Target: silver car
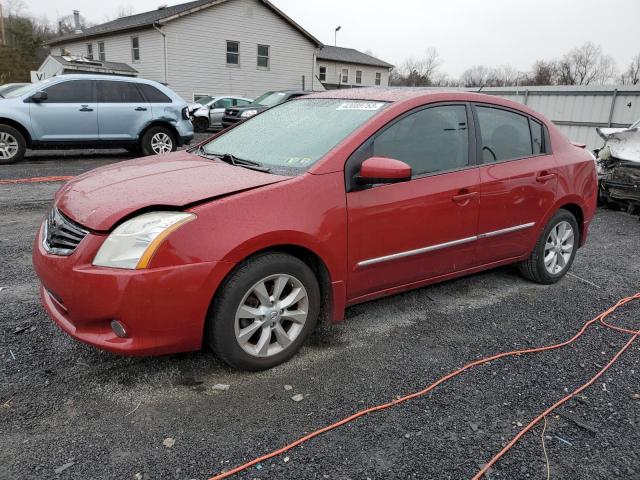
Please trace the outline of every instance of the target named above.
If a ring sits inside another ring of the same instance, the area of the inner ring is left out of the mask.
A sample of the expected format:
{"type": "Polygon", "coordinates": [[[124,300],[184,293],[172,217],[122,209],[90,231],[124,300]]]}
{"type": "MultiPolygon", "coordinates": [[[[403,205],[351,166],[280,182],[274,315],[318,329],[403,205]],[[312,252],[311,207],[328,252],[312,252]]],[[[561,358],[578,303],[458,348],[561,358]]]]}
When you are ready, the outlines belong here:
{"type": "Polygon", "coordinates": [[[191,116],[195,131],[204,132],[210,128],[217,129],[222,129],[222,117],[226,108],[245,106],[250,104],[252,99],[236,96],[228,95],[226,96],[210,96],[200,99],[197,103],[200,107],[192,111],[191,116]]]}

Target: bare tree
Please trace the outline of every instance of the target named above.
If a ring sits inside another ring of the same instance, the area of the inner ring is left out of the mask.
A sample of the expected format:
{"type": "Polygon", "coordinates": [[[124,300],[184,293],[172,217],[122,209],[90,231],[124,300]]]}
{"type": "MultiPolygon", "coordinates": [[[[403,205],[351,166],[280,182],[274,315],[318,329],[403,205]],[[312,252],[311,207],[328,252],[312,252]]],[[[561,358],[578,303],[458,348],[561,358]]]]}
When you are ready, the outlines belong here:
{"type": "Polygon", "coordinates": [[[537,60],[533,65],[528,84],[536,86],[553,85],[557,83],[558,71],[558,63],[554,61],[537,60]]]}
{"type": "Polygon", "coordinates": [[[620,82],[624,85],[635,85],[640,84],[640,52],[635,56],[634,56],[626,71],[622,74],[620,78],[620,82]]]}
{"type": "Polygon", "coordinates": [[[114,15],[106,15],[104,18],[104,22],[109,22],[121,18],[133,15],[134,13],[134,7],[130,4],[119,4],[114,15]]]}
{"type": "Polygon", "coordinates": [[[430,46],[425,52],[424,56],[419,58],[411,57],[402,62],[401,65],[392,71],[391,80],[391,85],[408,86],[429,86],[433,85],[435,79],[439,68],[442,62],[436,49],[430,46]]]}
{"type": "Polygon", "coordinates": [[[460,82],[466,87],[482,87],[486,86],[490,77],[491,73],[491,69],[483,65],[474,65],[463,72],[461,76],[460,82]]]}
{"type": "Polygon", "coordinates": [[[603,53],[601,46],[593,44],[592,42],[586,42],[581,46],[575,48],[565,55],[558,63],[558,83],[564,85],[577,85],[604,84],[614,78],[616,71],[615,63],[612,57],[603,53]]]}

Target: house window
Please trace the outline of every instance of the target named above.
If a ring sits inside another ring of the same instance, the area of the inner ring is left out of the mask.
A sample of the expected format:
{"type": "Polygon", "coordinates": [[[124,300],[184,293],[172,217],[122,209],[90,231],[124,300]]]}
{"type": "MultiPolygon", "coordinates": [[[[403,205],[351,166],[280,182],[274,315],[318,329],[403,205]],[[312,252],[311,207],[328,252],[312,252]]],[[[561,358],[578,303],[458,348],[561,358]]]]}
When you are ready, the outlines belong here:
{"type": "Polygon", "coordinates": [[[362,73],[364,73],[360,70],[356,70],[356,84],[362,84],[362,73]]]}
{"type": "Polygon", "coordinates": [[[375,77],[375,85],[377,86],[381,85],[381,72],[376,72],[375,77]]]}
{"type": "Polygon", "coordinates": [[[320,66],[319,69],[319,81],[322,82],[326,82],[327,67],[324,66],[320,66]]]}
{"type": "Polygon", "coordinates": [[[226,63],[229,65],[239,65],[239,42],[235,41],[226,41],[226,63]]]}
{"type": "Polygon", "coordinates": [[[134,63],[140,61],[140,48],[139,37],[133,37],[132,36],[131,41],[132,60],[134,63]]]}
{"type": "Polygon", "coordinates": [[[269,69],[269,62],[270,46],[266,45],[257,45],[257,66],[260,68],[269,69]]]}
{"type": "Polygon", "coordinates": [[[344,68],[342,69],[341,78],[341,83],[344,84],[348,84],[349,82],[349,72],[348,68],[344,68]]]}
{"type": "Polygon", "coordinates": [[[64,47],[61,47],[59,51],[59,54],[60,56],[64,56],[66,54],[65,49],[64,47]]]}
{"type": "Polygon", "coordinates": [[[93,58],[93,46],[91,43],[87,43],[86,46],[86,58],[92,60],[93,58]]]}
{"type": "Polygon", "coordinates": [[[99,60],[102,61],[106,61],[105,45],[104,42],[98,42],[98,50],[99,60]]]}

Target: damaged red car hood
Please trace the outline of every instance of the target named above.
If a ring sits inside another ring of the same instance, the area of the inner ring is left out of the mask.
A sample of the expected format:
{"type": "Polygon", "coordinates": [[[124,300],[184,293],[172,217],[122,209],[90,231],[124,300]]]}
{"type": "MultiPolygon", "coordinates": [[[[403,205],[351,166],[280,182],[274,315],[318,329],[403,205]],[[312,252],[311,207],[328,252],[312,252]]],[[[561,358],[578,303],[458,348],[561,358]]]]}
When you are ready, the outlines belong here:
{"type": "Polygon", "coordinates": [[[107,231],[120,219],[134,212],[149,207],[179,207],[286,180],[291,177],[279,176],[230,165],[221,161],[206,159],[183,151],[122,162],[99,168],[72,179],[59,190],[55,198],[57,208],[74,221],[92,230],[107,231]]]}

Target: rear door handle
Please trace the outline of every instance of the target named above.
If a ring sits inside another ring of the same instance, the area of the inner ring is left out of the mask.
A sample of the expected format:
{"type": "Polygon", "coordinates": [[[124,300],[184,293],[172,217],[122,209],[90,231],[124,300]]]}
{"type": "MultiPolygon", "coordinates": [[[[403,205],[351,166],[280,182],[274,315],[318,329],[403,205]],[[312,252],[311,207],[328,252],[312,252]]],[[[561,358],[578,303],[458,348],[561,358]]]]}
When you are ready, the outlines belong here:
{"type": "Polygon", "coordinates": [[[143,107],[138,107],[134,109],[136,110],[134,111],[147,111],[147,108],[143,107]]]}
{"type": "Polygon", "coordinates": [[[465,205],[471,200],[475,198],[479,195],[479,192],[471,192],[463,190],[458,194],[452,197],[452,200],[456,203],[463,205],[465,205]]]}
{"type": "Polygon", "coordinates": [[[555,178],[557,174],[553,173],[543,172],[536,177],[536,181],[540,183],[545,183],[555,178]]]}
{"type": "Polygon", "coordinates": [[[83,105],[82,108],[79,109],[79,111],[84,112],[92,112],[93,110],[94,109],[87,107],[89,106],[83,105]]]}

